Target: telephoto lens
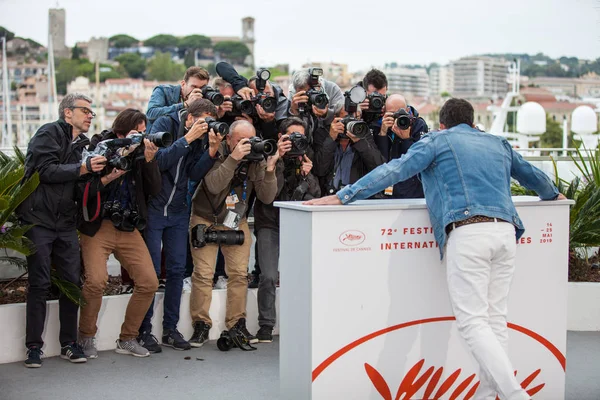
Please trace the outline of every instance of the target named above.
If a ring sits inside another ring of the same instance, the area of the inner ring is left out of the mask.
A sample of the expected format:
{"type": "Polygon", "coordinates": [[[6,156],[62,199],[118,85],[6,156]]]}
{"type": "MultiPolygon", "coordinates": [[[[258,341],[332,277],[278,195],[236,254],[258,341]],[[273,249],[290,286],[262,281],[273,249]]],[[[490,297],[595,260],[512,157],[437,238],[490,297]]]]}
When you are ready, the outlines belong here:
{"type": "Polygon", "coordinates": [[[209,117],[205,117],[205,121],[208,125],[208,130],[212,129],[216,134],[218,134],[223,137],[227,135],[229,132],[229,125],[223,122],[219,122],[214,119],[215,118],[209,117]]]}
{"type": "Polygon", "coordinates": [[[203,88],[202,93],[203,97],[207,99],[212,102],[215,106],[219,106],[223,104],[224,100],[224,96],[218,91],[210,86],[207,86],[203,88]]]}
{"type": "Polygon", "coordinates": [[[172,133],[168,132],[155,132],[157,133],[147,134],[145,135],[145,139],[147,139],[151,142],[158,147],[167,147],[171,145],[173,141],[172,133]]]}
{"type": "Polygon", "coordinates": [[[366,136],[370,131],[367,123],[363,121],[357,120],[353,121],[351,121],[347,123],[346,130],[353,135],[358,138],[361,139],[365,138],[366,136]]]}

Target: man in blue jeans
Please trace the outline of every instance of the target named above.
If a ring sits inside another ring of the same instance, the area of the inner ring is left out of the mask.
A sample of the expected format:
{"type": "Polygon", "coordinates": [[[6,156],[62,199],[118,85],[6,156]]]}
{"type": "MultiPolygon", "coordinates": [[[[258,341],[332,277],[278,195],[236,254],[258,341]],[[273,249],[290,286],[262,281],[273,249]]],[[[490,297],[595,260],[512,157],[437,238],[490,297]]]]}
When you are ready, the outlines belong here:
{"type": "MultiPolygon", "coordinates": [[[[148,208],[148,219],[145,231],[145,240],[158,275],[161,265],[161,245],[164,252],[167,278],[165,288],[162,345],[179,350],[187,350],[191,347],[177,329],[186,261],[190,212],[187,203],[188,180],[191,175],[200,181],[214,164],[216,153],[222,138],[211,130],[207,136],[208,126],[204,119],[208,117],[216,118],[217,109],[209,100],[199,99],[190,103],[187,109],[174,112],[157,120],[152,127],[152,132],[170,132],[176,140],[170,147],[160,149],[156,157],[162,176],[162,186],[160,194],[150,200],[148,208]],[[208,142],[208,151],[204,151],[208,142]]],[[[151,333],[154,302],[150,307],[140,328],[138,342],[151,353],[157,353],[162,350],[156,338],[151,333]]]]}
{"type": "Polygon", "coordinates": [[[506,139],[474,129],[474,108],[464,99],[449,99],[440,110],[440,131],[424,135],[417,143],[413,144],[402,158],[395,159],[377,168],[354,184],[347,186],[335,195],[309,201],[304,204],[325,205],[337,205],[365,199],[391,185],[421,174],[431,222],[447,272],[448,289],[458,329],[480,367],[480,384],[474,396],[474,400],[495,399],[497,395],[507,400],[525,400],[531,398],[517,381],[507,354],[508,337],[507,318],[508,295],[515,267],[516,241],[525,231],[511,198],[510,181],[512,176],[527,188],[536,191],[542,200],[565,199],[545,174],[530,164],[511,148],[506,139]]]}

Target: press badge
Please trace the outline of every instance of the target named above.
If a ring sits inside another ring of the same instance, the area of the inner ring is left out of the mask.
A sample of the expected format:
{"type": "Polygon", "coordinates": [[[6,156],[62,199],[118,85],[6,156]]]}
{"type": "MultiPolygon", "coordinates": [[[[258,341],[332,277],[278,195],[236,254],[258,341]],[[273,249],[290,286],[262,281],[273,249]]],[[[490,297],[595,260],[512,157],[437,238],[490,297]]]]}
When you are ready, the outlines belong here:
{"type": "Polygon", "coordinates": [[[240,202],[239,201],[237,194],[233,194],[226,197],[226,205],[228,210],[232,210],[235,209],[236,204],[240,202]]]}
{"type": "Polygon", "coordinates": [[[393,186],[390,186],[386,188],[385,187],[384,194],[388,196],[392,196],[393,194],[393,186]]]}
{"type": "Polygon", "coordinates": [[[232,211],[228,211],[223,223],[223,225],[231,229],[237,230],[239,226],[239,222],[241,218],[241,216],[237,213],[232,211]]]}

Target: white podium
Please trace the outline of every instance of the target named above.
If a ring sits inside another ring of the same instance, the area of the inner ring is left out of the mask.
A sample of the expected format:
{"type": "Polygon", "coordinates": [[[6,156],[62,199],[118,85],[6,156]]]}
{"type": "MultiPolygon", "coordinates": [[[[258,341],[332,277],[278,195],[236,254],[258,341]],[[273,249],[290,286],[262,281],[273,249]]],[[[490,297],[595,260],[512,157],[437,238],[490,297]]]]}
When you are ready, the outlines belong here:
{"type": "MultiPolygon", "coordinates": [[[[280,266],[280,378],[282,399],[322,400],[353,399],[471,399],[478,381],[476,364],[457,332],[446,288],[446,275],[432,231],[424,200],[371,200],[344,206],[310,207],[297,202],[276,202],[281,209],[280,266]]],[[[518,380],[534,399],[564,400],[565,386],[568,241],[569,201],[542,202],[532,197],[514,197],[514,201],[526,228],[525,234],[519,241],[516,270],[509,302],[509,352],[518,380]]]]}

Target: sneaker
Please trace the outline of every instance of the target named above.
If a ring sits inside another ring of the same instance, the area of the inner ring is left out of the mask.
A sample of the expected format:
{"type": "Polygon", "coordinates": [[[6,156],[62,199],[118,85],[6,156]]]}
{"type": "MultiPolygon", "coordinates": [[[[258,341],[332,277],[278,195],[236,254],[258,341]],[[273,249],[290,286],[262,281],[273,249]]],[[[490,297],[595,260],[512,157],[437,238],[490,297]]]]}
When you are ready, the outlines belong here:
{"type": "Polygon", "coordinates": [[[192,288],[191,277],[188,277],[183,280],[183,287],[182,291],[185,293],[190,293],[192,288]]]}
{"type": "Polygon", "coordinates": [[[117,338],[115,352],[119,354],[123,354],[132,355],[136,357],[147,357],[150,355],[149,351],[138,343],[136,339],[131,339],[124,341],[117,338]]]}
{"type": "Polygon", "coordinates": [[[253,344],[258,343],[258,341],[257,337],[253,335],[247,330],[246,326],[246,322],[245,318],[240,318],[236,324],[235,326],[246,338],[248,342],[248,343],[253,344]]]}
{"type": "Polygon", "coordinates": [[[208,339],[209,333],[211,326],[207,324],[203,321],[197,321],[193,323],[194,331],[188,343],[193,347],[197,348],[202,346],[208,339]]]}
{"type": "Polygon", "coordinates": [[[214,289],[221,289],[219,290],[227,289],[227,279],[223,276],[219,276],[214,286],[214,289]]]}
{"type": "Polygon", "coordinates": [[[190,343],[185,340],[182,334],[176,329],[172,329],[174,330],[169,330],[163,333],[162,341],[162,345],[165,346],[171,347],[177,350],[187,350],[191,349],[190,343]]]}
{"type": "Polygon", "coordinates": [[[162,349],[156,337],[150,332],[144,330],[136,339],[140,346],[144,347],[149,353],[153,354],[162,352],[162,349]]]}
{"type": "Polygon", "coordinates": [[[86,337],[80,336],[78,343],[82,351],[86,357],[90,359],[94,359],[98,357],[98,354],[96,346],[96,341],[95,337],[86,337]]]}
{"type": "Polygon", "coordinates": [[[60,357],[69,361],[73,363],[83,363],[87,362],[86,356],[81,348],[78,343],[73,342],[61,347],[61,352],[60,357]]]}
{"type": "Polygon", "coordinates": [[[272,332],[273,328],[269,326],[261,326],[256,335],[256,339],[257,338],[259,343],[271,343],[273,340],[273,336],[272,332]]]}
{"type": "Polygon", "coordinates": [[[28,348],[27,354],[27,358],[24,364],[28,368],[37,368],[41,367],[42,363],[41,357],[43,353],[40,348],[36,346],[33,346],[28,348]]]}
{"type": "Polygon", "coordinates": [[[166,280],[164,279],[159,279],[158,282],[159,282],[157,291],[160,292],[164,292],[165,290],[166,280]]]}
{"type": "Polygon", "coordinates": [[[252,276],[252,278],[248,285],[248,288],[253,289],[257,289],[259,285],[260,279],[260,275],[256,274],[251,274],[252,276]]]}
{"type": "Polygon", "coordinates": [[[124,284],[126,285],[121,285],[120,295],[121,294],[132,294],[134,290],[134,286],[131,284],[124,284]]]}

